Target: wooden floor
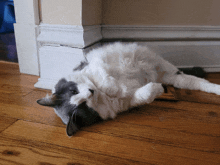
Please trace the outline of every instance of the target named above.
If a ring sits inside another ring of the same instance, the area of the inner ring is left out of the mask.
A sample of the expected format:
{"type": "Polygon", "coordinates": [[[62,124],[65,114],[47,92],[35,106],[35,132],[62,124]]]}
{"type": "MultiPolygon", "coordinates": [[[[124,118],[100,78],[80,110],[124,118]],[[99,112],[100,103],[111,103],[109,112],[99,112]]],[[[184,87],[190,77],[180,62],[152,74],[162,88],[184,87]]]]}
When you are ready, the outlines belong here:
{"type": "MultiPolygon", "coordinates": [[[[30,165],[34,164],[41,165],[53,165],[57,164],[68,165],[93,165],[102,164],[106,165],[133,164],[169,164],[188,165],[192,164],[199,165],[209,165],[220,164],[220,97],[215,95],[196,91],[192,92],[187,90],[176,90],[176,95],[181,101],[174,102],[168,101],[156,101],[151,104],[121,114],[115,119],[84,128],[71,138],[66,135],[65,128],[61,121],[55,114],[52,108],[43,107],[36,104],[36,100],[45,96],[48,91],[44,90],[35,89],[33,85],[37,82],[38,77],[29,75],[19,74],[18,65],[8,63],[0,62],[0,162],[1,165],[21,164],[30,165]]],[[[213,82],[220,83],[220,74],[209,74],[207,78],[213,82]]]]}

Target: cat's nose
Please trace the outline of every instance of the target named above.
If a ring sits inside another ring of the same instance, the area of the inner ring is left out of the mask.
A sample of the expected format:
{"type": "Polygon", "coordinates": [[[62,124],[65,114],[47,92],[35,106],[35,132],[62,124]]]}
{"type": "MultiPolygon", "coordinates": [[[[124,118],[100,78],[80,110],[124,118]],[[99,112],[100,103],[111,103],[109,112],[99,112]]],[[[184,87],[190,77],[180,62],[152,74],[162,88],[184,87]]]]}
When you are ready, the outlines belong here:
{"type": "Polygon", "coordinates": [[[94,94],[94,90],[90,89],[88,90],[93,94],[94,94]]]}

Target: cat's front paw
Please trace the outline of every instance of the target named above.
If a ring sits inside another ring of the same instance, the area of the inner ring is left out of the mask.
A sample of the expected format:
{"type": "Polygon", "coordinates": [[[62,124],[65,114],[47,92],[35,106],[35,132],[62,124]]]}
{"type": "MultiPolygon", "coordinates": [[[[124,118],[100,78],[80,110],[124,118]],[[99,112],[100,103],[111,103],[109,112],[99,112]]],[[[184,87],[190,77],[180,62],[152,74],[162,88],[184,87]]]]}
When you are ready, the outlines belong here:
{"type": "Polygon", "coordinates": [[[70,99],[70,104],[76,105],[77,106],[86,101],[90,98],[92,97],[92,93],[90,92],[84,92],[84,93],[72,96],[70,99]]]}
{"type": "Polygon", "coordinates": [[[151,91],[149,92],[155,96],[153,97],[157,97],[163,94],[164,93],[164,89],[162,85],[163,84],[158,83],[154,83],[150,82],[148,85],[147,83],[148,91],[151,91]]]}
{"type": "Polygon", "coordinates": [[[118,88],[114,86],[106,88],[105,89],[105,94],[111,97],[116,97],[118,93],[118,88]]]}
{"type": "Polygon", "coordinates": [[[119,89],[114,79],[115,78],[108,78],[108,82],[107,80],[106,82],[102,84],[102,91],[107,95],[111,97],[116,97],[119,91],[119,89]]]}
{"type": "Polygon", "coordinates": [[[79,97],[75,96],[76,97],[71,97],[70,100],[70,104],[76,105],[77,106],[84,102],[85,101],[87,100],[84,98],[79,97]]]}

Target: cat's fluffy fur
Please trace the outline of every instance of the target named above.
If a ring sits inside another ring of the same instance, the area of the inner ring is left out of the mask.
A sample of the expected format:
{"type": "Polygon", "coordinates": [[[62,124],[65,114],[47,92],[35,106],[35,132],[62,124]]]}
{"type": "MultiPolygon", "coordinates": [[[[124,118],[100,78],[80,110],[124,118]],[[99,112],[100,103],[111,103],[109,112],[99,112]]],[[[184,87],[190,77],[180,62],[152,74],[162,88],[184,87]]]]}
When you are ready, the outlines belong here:
{"type": "Polygon", "coordinates": [[[155,98],[163,93],[163,88],[161,85],[163,75],[167,73],[174,75],[178,70],[178,69],[152,52],[146,47],[142,47],[135,44],[129,44],[127,45],[119,43],[115,43],[92,51],[87,55],[92,57],[92,59],[88,66],[80,71],[77,71],[67,77],[67,81],[73,81],[77,83],[80,94],[72,97],[69,102],[72,104],[78,105],[85,101],[87,102],[87,105],[97,111],[103,119],[111,118],[115,118],[117,113],[124,111],[131,107],[152,102],[155,98]],[[92,89],[95,91],[93,97],[87,89],[92,89]]]}
{"type": "Polygon", "coordinates": [[[155,98],[163,93],[163,88],[160,83],[175,85],[175,87],[182,88],[200,90],[213,93],[220,94],[220,87],[217,88],[217,85],[211,84],[208,81],[187,75],[183,74],[175,74],[179,71],[177,68],[157,55],[146,47],[140,46],[136,44],[128,44],[116,43],[92,51],[87,55],[93,57],[89,65],[80,71],[78,71],[70,75],[66,79],[69,81],[73,81],[77,83],[81,94],[72,97],[69,103],[78,105],[84,101],[86,101],[88,106],[96,110],[103,119],[114,118],[118,112],[124,111],[131,107],[152,102],[155,98]],[[93,89],[95,92],[92,97],[88,91],[88,89],[93,89]]]}
{"type": "MultiPolygon", "coordinates": [[[[69,97],[69,104],[76,106],[76,107],[84,103],[90,108],[97,112],[102,119],[115,118],[118,113],[126,110],[132,107],[150,103],[157,97],[161,95],[164,91],[162,84],[168,84],[178,88],[190,89],[195,90],[199,90],[220,95],[220,86],[209,82],[206,80],[185,74],[179,71],[176,67],[153,52],[147,47],[140,46],[136,44],[130,44],[114,43],[91,51],[87,56],[92,56],[92,59],[89,64],[81,67],[65,78],[66,82],[74,82],[77,86],[78,93],[69,97]]],[[[67,120],[63,120],[66,125],[69,118],[67,115],[67,120]]],[[[54,89],[52,93],[56,93],[56,89],[54,89]]],[[[59,112],[57,112],[58,116],[59,112]]]]}

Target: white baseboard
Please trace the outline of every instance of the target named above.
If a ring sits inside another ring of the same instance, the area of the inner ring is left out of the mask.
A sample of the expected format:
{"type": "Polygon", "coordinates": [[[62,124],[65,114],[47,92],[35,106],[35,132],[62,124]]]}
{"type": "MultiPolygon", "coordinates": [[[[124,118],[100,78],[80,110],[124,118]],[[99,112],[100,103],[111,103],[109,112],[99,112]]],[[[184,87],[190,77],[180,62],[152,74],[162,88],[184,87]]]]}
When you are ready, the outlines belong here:
{"type": "Polygon", "coordinates": [[[52,90],[52,89],[55,85],[57,82],[57,80],[55,79],[49,79],[43,78],[39,78],[37,83],[35,83],[34,87],[39,88],[45,89],[52,90]]]}
{"type": "Polygon", "coordinates": [[[216,72],[220,71],[220,41],[210,42],[212,41],[183,41],[175,42],[167,41],[165,42],[138,42],[138,44],[150,47],[152,50],[177,67],[180,68],[203,67],[207,72],[216,72]]]}
{"type": "Polygon", "coordinates": [[[40,24],[39,28],[40,32],[40,33],[37,39],[40,44],[43,45],[51,45],[55,44],[67,46],[69,47],[82,48],[86,47],[92,44],[101,40],[102,39],[101,32],[101,26],[99,25],[84,26],[66,25],[54,25],[44,24],[40,24]]]}
{"type": "Polygon", "coordinates": [[[202,39],[206,39],[211,40],[216,39],[220,39],[220,27],[218,26],[145,26],[125,25],[102,25],[102,35],[103,39],[120,39],[141,40],[169,40],[173,39],[178,40],[186,40],[190,41],[191,39],[195,40],[202,39]]]}

